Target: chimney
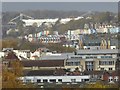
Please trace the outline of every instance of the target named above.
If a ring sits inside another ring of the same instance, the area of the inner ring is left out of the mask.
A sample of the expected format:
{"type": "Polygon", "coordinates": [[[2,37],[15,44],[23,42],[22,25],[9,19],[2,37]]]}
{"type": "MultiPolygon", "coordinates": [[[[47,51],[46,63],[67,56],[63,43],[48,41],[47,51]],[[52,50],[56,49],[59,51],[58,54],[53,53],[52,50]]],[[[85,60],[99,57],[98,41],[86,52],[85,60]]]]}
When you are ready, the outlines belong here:
{"type": "Polygon", "coordinates": [[[101,49],[104,49],[104,40],[102,38],[101,42],[101,46],[100,44],[101,49]]]}
{"type": "Polygon", "coordinates": [[[104,49],[107,49],[107,43],[105,39],[104,42],[104,49]]]}
{"type": "Polygon", "coordinates": [[[110,42],[110,38],[108,41],[108,48],[109,50],[111,45],[110,42]]]}
{"type": "Polygon", "coordinates": [[[79,49],[83,49],[83,41],[81,40],[79,40],[79,49]]]}

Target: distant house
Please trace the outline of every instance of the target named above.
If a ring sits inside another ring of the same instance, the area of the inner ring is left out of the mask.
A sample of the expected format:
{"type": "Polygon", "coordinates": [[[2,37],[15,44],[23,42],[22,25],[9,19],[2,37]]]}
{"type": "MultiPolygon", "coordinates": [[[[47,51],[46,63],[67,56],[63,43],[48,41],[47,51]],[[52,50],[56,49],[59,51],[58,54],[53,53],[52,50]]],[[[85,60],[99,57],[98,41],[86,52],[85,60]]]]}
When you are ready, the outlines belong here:
{"type": "Polygon", "coordinates": [[[112,72],[104,72],[103,75],[103,80],[108,82],[109,83],[118,83],[119,81],[120,76],[120,72],[114,71],[112,72]]]}
{"type": "Polygon", "coordinates": [[[81,36],[79,42],[79,46],[83,45],[82,46],[82,48],[80,46],[80,49],[116,49],[118,48],[118,43],[120,42],[116,39],[109,39],[110,37],[109,36],[103,37],[95,35],[83,35],[85,36],[81,36]]]}
{"type": "Polygon", "coordinates": [[[13,50],[13,51],[21,61],[24,57],[24,59],[29,59],[30,57],[30,50],[13,50]]]}
{"type": "Polygon", "coordinates": [[[13,61],[19,60],[19,59],[14,52],[10,51],[12,52],[7,52],[9,53],[5,56],[4,56],[2,60],[4,60],[2,62],[3,66],[8,67],[9,67],[10,63],[13,61]]]}
{"type": "Polygon", "coordinates": [[[10,52],[5,56],[3,60],[11,61],[18,60],[19,60],[15,53],[11,51],[12,52],[10,52]]]}
{"type": "Polygon", "coordinates": [[[43,36],[39,38],[39,41],[42,43],[60,43],[61,42],[60,37],[54,36],[43,36]]]}
{"type": "Polygon", "coordinates": [[[115,33],[119,33],[120,32],[119,27],[112,27],[114,28],[110,28],[110,30],[109,30],[111,34],[115,33]]]}
{"type": "Polygon", "coordinates": [[[82,39],[83,49],[100,49],[101,41],[102,41],[101,38],[94,35],[90,35],[92,36],[84,36],[82,39]]]}
{"type": "Polygon", "coordinates": [[[5,56],[5,52],[0,52],[0,58],[3,58],[5,56]]]}

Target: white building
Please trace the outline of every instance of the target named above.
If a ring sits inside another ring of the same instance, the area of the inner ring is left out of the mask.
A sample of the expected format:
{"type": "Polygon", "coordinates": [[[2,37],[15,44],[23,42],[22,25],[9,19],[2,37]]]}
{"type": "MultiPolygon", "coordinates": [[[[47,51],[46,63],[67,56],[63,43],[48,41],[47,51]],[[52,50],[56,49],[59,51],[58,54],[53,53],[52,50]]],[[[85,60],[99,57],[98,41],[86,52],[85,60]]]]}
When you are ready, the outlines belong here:
{"type": "Polygon", "coordinates": [[[43,22],[50,24],[48,23],[55,24],[55,22],[59,19],[57,18],[53,19],[26,19],[28,20],[24,19],[21,21],[25,22],[26,27],[27,26],[31,26],[35,23],[37,23],[38,27],[42,25],[42,23],[45,23],[43,22]]]}
{"type": "Polygon", "coordinates": [[[19,78],[25,83],[29,83],[27,82],[36,83],[60,83],[58,82],[63,83],[75,83],[86,82],[90,80],[90,76],[89,75],[85,75],[83,76],[26,76],[19,78]]]}
{"type": "Polygon", "coordinates": [[[119,27],[113,27],[112,28],[111,27],[109,31],[111,32],[109,33],[119,33],[120,31],[119,27]]]}
{"type": "Polygon", "coordinates": [[[51,35],[47,35],[49,36],[45,36],[39,37],[39,41],[42,43],[60,43],[61,41],[59,36],[51,35]]]}
{"type": "Polygon", "coordinates": [[[0,52],[0,58],[4,57],[5,56],[5,52],[0,52]]]}
{"type": "Polygon", "coordinates": [[[42,56],[42,52],[40,50],[36,50],[36,51],[32,53],[31,51],[30,56],[31,61],[32,60],[35,60],[41,57],[42,56]]]}
{"type": "MultiPolygon", "coordinates": [[[[26,26],[31,26],[35,23],[37,23],[38,27],[42,25],[42,23],[44,23],[48,26],[51,26],[52,23],[54,25],[59,19],[60,18],[57,18],[53,19],[22,19],[23,23],[24,21],[26,26]]],[[[83,18],[85,17],[78,17],[74,18],[64,18],[60,19],[60,23],[63,24],[65,24],[72,20],[78,20],[83,18]]]]}
{"type": "Polygon", "coordinates": [[[64,18],[66,19],[61,19],[60,22],[61,24],[65,24],[74,19],[72,18],[64,18]]]}
{"type": "Polygon", "coordinates": [[[95,49],[91,50],[92,49],[87,49],[85,50],[78,50],[75,55],[71,55],[67,57],[69,58],[67,58],[65,68],[68,68],[73,69],[77,67],[81,68],[79,69],[83,71],[85,70],[90,71],[98,70],[97,71],[103,70],[112,71],[116,70],[115,69],[115,67],[116,61],[118,57],[119,53],[118,54],[118,49],[98,49],[100,50],[95,49]]]}
{"type": "Polygon", "coordinates": [[[17,55],[20,60],[22,60],[22,58],[29,59],[30,57],[30,50],[13,50],[13,52],[17,55]]]}

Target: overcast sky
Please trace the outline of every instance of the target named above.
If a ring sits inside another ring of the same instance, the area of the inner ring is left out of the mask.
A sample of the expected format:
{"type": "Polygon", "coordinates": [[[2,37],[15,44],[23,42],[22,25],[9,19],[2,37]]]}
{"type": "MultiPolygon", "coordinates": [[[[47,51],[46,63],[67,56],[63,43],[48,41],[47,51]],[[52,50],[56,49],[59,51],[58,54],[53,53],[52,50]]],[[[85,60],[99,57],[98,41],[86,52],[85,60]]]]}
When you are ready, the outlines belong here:
{"type": "Polygon", "coordinates": [[[120,0],[0,0],[3,2],[118,2],[120,0]]]}
{"type": "Polygon", "coordinates": [[[73,10],[82,11],[106,11],[117,12],[118,10],[118,3],[116,2],[3,2],[2,5],[2,10],[5,11],[16,11],[31,10],[60,10],[69,11],[67,10],[71,11],[73,10]]]}

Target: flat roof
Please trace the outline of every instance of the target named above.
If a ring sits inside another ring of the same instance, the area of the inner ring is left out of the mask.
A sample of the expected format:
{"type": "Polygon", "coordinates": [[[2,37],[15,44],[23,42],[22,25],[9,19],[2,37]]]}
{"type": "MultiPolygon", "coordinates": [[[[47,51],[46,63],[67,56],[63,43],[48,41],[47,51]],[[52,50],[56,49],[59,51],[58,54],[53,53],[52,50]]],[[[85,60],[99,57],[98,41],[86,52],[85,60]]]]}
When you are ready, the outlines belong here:
{"type": "Polygon", "coordinates": [[[77,50],[77,54],[115,54],[119,53],[119,49],[87,49],[83,50],[77,50]]]}
{"type": "Polygon", "coordinates": [[[40,57],[40,60],[63,60],[68,58],[70,56],[75,54],[73,53],[59,53],[62,55],[48,55],[40,57]]]}

